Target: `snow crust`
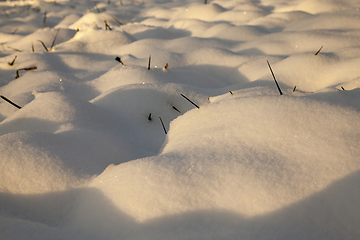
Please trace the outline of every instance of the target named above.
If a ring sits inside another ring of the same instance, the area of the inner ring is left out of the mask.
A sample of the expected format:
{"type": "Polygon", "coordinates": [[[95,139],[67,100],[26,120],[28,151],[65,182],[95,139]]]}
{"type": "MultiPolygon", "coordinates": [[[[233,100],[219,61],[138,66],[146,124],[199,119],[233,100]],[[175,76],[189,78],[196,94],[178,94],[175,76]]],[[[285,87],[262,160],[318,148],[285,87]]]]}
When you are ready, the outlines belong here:
{"type": "Polygon", "coordinates": [[[325,239],[358,239],[360,235],[360,192],[358,185],[360,178],[360,84],[359,63],[359,1],[308,1],[304,0],[278,1],[269,0],[253,1],[214,0],[207,3],[192,0],[100,1],[1,1],[0,4],[0,119],[0,239],[95,239],[325,239]],[[276,78],[282,95],[275,84],[271,70],[276,78]],[[7,99],[18,105],[20,109],[10,104],[7,99]]]}

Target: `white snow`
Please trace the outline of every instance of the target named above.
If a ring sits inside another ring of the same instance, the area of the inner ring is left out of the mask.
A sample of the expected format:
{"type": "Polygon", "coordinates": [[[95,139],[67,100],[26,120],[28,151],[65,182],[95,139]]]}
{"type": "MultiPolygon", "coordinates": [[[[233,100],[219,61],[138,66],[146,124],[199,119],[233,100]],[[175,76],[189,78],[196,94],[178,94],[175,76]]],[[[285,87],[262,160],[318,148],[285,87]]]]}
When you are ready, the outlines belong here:
{"type": "Polygon", "coordinates": [[[0,1],[0,118],[0,239],[11,240],[74,239],[150,239],[276,239],[280,240],[295,239],[360,239],[360,192],[358,185],[360,178],[360,88],[359,13],[360,1],[342,1],[208,0],[207,4],[195,0],[93,1],[86,0],[44,1],[7,1],[0,1]],[[277,88],[267,62],[268,61],[282,93],[277,88]],[[18,105],[20,109],[10,104],[6,98],[18,105]]]}

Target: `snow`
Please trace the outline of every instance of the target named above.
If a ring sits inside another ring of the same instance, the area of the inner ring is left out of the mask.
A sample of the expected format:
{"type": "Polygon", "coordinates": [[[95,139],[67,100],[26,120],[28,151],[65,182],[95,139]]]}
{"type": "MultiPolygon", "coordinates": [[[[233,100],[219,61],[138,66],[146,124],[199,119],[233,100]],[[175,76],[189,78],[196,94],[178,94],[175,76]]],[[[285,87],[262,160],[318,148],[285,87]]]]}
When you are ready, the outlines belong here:
{"type": "Polygon", "coordinates": [[[214,0],[207,3],[192,0],[100,1],[46,1],[34,0],[12,1],[0,1],[0,95],[19,105],[20,109],[0,98],[0,239],[37,239],[247,239],[358,239],[360,235],[359,173],[360,169],[360,75],[357,70],[360,62],[358,42],[360,1],[307,1],[303,0],[277,1],[214,0]],[[267,62],[268,60],[283,94],[279,94],[267,62]]]}

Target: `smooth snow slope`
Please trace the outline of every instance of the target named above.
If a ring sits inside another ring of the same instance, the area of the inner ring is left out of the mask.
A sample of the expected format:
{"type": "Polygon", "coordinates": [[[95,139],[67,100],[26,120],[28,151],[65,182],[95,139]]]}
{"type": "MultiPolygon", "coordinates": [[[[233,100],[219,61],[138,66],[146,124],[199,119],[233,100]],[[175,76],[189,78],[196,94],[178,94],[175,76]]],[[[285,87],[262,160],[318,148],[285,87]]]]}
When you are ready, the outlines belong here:
{"type": "Polygon", "coordinates": [[[0,1],[0,94],[21,106],[21,110],[0,99],[0,239],[249,239],[360,239],[360,192],[358,185],[360,175],[360,94],[359,1],[333,1],[217,0],[208,2],[188,0],[100,1],[24,1],[0,1]],[[279,94],[268,66],[268,60],[283,94],[279,94]],[[195,105],[186,100],[183,95],[190,99],[195,105]]]}

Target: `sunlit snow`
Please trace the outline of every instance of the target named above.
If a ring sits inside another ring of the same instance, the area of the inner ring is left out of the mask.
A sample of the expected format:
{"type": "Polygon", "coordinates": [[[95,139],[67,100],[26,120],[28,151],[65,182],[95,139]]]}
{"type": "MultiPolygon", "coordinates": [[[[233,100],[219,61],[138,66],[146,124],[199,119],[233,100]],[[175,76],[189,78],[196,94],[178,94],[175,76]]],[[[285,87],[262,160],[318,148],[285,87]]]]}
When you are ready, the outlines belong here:
{"type": "Polygon", "coordinates": [[[129,240],[174,239],[284,240],[293,239],[331,240],[360,238],[360,79],[360,13],[358,0],[294,0],[288,1],[256,0],[119,0],[20,1],[2,0],[0,7],[0,240],[37,240],[60,239],[72,240],[119,239],[129,240]]]}

